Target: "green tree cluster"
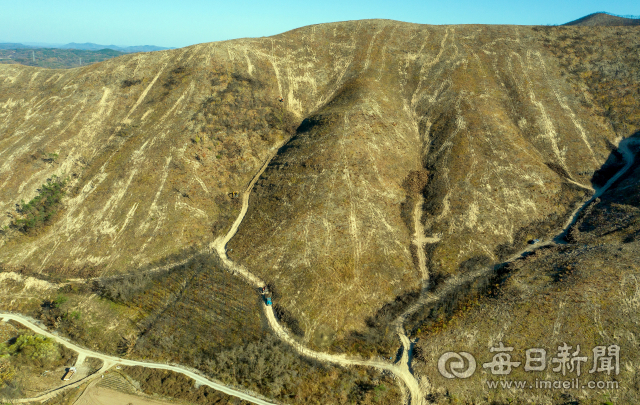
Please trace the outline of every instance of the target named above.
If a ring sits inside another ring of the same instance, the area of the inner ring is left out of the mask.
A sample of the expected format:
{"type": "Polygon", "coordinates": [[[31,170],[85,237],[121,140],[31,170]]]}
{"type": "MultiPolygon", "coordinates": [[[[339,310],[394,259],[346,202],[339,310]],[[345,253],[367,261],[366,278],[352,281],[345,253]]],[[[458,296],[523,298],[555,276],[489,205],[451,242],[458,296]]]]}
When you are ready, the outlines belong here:
{"type": "Polygon", "coordinates": [[[54,175],[51,179],[48,179],[46,183],[42,185],[37,196],[26,204],[23,199],[19,205],[18,213],[21,214],[21,218],[16,219],[13,224],[16,228],[25,233],[44,224],[55,215],[57,206],[59,205],[65,193],[64,188],[66,181],[54,175]]]}
{"type": "Polygon", "coordinates": [[[0,343],[0,358],[12,356],[19,356],[26,359],[44,361],[55,361],[60,355],[58,348],[54,340],[41,335],[23,334],[18,337],[12,344],[0,343]]]}

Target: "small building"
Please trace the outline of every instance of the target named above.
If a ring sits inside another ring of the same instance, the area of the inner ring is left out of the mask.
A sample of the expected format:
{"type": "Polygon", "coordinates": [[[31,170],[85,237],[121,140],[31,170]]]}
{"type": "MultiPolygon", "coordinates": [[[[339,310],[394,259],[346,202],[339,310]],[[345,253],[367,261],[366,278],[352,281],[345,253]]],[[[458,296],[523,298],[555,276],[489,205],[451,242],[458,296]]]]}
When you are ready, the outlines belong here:
{"type": "Polygon", "coordinates": [[[64,381],[68,381],[72,378],[76,371],[76,368],[74,367],[70,367],[67,371],[63,378],[64,381]]]}

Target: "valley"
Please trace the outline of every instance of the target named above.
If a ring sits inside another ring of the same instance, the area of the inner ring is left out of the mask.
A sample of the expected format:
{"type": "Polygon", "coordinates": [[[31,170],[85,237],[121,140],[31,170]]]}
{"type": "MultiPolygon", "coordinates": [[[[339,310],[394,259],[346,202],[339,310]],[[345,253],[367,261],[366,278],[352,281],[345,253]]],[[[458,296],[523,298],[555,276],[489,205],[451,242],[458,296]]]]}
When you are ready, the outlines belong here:
{"type": "MultiPolygon", "coordinates": [[[[467,380],[449,380],[438,373],[438,359],[444,351],[482,353],[501,340],[519,347],[575,341],[587,348],[618,343],[624,356],[619,391],[606,394],[631,403],[637,397],[633,282],[636,278],[639,102],[638,27],[427,26],[386,20],[364,20],[305,27],[267,38],[232,40],[146,54],[125,55],[92,65],[64,71],[0,64],[0,207],[5,214],[0,221],[0,317],[15,321],[74,350],[104,360],[102,371],[118,364],[174,371],[196,381],[187,391],[194,393],[203,385],[252,403],[459,403],[463,401],[513,402],[513,392],[487,390],[488,371],[479,371],[467,380]],[[614,289],[619,284],[623,292],[600,296],[596,288],[614,289]],[[265,285],[271,293],[269,305],[257,291],[265,285]]],[[[531,392],[517,396],[522,401],[598,403],[591,393],[531,392]]]]}

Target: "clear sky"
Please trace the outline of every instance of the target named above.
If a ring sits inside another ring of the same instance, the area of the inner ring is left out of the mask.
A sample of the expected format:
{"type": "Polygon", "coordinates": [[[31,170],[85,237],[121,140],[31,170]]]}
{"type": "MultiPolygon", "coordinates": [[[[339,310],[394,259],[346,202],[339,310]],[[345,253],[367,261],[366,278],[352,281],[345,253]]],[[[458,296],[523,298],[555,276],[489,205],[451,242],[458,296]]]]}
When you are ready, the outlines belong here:
{"type": "Polygon", "coordinates": [[[93,43],[122,46],[147,45],[178,47],[199,43],[246,37],[269,36],[310,24],[360,19],[381,18],[426,24],[561,24],[597,11],[603,11],[623,15],[640,15],[640,0],[537,0],[524,2],[516,0],[355,0],[299,1],[285,0],[275,1],[253,0],[217,1],[195,0],[0,0],[0,42],[93,43]]]}

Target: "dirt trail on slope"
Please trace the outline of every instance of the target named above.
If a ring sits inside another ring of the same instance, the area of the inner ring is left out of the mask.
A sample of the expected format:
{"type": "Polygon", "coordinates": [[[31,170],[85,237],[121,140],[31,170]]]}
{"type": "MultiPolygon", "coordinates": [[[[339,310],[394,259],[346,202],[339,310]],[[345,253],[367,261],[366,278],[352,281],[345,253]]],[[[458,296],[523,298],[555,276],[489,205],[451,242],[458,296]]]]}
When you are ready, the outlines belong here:
{"type": "MultiPolygon", "coordinates": [[[[400,339],[405,347],[402,358],[398,364],[392,364],[381,361],[367,360],[347,357],[346,355],[333,355],[326,353],[314,351],[304,346],[294,339],[278,322],[273,311],[273,307],[263,304],[264,311],[270,326],[277,336],[291,345],[302,355],[313,358],[320,361],[338,364],[344,366],[367,366],[389,371],[403,380],[410,392],[410,401],[404,401],[414,405],[424,405],[424,396],[417,381],[411,373],[408,365],[410,343],[407,335],[400,335],[400,339]]],[[[229,231],[224,237],[219,237],[211,244],[211,248],[215,250],[228,270],[241,276],[251,285],[258,287],[266,286],[265,282],[253,274],[243,266],[236,264],[227,257],[226,250],[226,244],[233,238],[244,218],[248,209],[250,195],[254,185],[276,153],[274,153],[264,164],[260,170],[254,177],[242,195],[242,210],[229,231]]]]}
{"type": "Polygon", "coordinates": [[[561,233],[556,236],[553,241],[558,244],[566,244],[565,238],[567,233],[576,222],[581,212],[594,201],[601,196],[623,175],[630,169],[634,161],[635,155],[629,148],[632,145],[636,145],[640,143],[638,139],[627,138],[622,140],[618,146],[618,150],[623,156],[626,162],[624,167],[622,168],[601,187],[596,187],[595,192],[590,199],[575,210],[566,222],[561,233]]]}
{"type": "MultiPolygon", "coordinates": [[[[622,176],[630,169],[634,161],[635,154],[628,147],[635,144],[640,144],[640,140],[628,138],[620,142],[618,149],[624,156],[626,163],[606,184],[601,187],[595,187],[595,192],[587,201],[581,204],[575,209],[556,236],[547,240],[531,245],[514,254],[506,260],[496,266],[505,265],[522,257],[526,254],[545,246],[561,244],[566,244],[564,238],[569,230],[575,223],[580,213],[589,205],[603,194],[622,176]]],[[[461,275],[455,275],[446,280],[442,287],[435,292],[431,292],[424,290],[419,300],[412,305],[396,319],[394,323],[405,349],[403,355],[403,359],[408,350],[410,341],[406,335],[403,326],[407,318],[423,307],[427,305],[435,303],[441,300],[453,292],[462,284],[469,283],[478,278],[486,275],[494,270],[495,266],[481,269],[461,275]]]]}
{"type": "MultiPolygon", "coordinates": [[[[411,342],[403,326],[408,317],[424,306],[442,299],[461,284],[469,282],[490,272],[492,268],[478,270],[461,276],[451,277],[437,293],[431,293],[425,290],[419,300],[396,319],[394,323],[403,348],[402,358],[395,365],[379,361],[350,358],[345,355],[333,355],[326,353],[313,351],[296,341],[278,322],[271,306],[263,305],[264,310],[269,323],[276,335],[294,347],[300,354],[322,361],[347,366],[351,365],[368,366],[390,371],[403,380],[410,392],[410,405],[424,405],[425,394],[410,370],[410,360],[411,342]]],[[[254,177],[243,194],[242,207],[240,214],[225,237],[218,238],[210,246],[217,252],[226,267],[233,272],[237,272],[253,286],[262,287],[267,284],[245,268],[232,262],[226,255],[226,245],[236,233],[248,209],[249,198],[253,187],[268,165],[274,155],[266,161],[260,170],[254,177]]],[[[574,223],[578,215],[585,207],[602,194],[619,178],[630,169],[633,162],[633,154],[628,148],[631,140],[622,141],[619,147],[627,161],[626,165],[602,187],[597,189],[594,195],[587,201],[576,208],[565,225],[555,238],[530,246],[515,254],[502,264],[521,258],[526,253],[530,252],[543,246],[554,244],[556,239],[563,236],[574,223]]],[[[429,274],[426,265],[426,257],[421,257],[425,243],[434,243],[440,241],[439,237],[425,237],[420,219],[420,208],[423,202],[421,198],[416,204],[414,211],[414,221],[415,231],[413,242],[418,249],[419,268],[424,282],[428,282],[429,274]]]]}
{"type": "Polygon", "coordinates": [[[265,170],[269,163],[277,153],[277,150],[285,143],[279,144],[267,159],[248,185],[242,196],[242,207],[240,212],[233,224],[231,228],[224,237],[219,237],[211,243],[210,248],[217,252],[223,263],[233,274],[237,273],[251,285],[257,287],[262,287],[266,285],[265,283],[245,268],[232,262],[228,257],[226,253],[226,246],[230,239],[235,235],[247,212],[248,208],[251,191],[259,178],[265,170]]]}
{"type": "Polygon", "coordinates": [[[426,265],[426,256],[424,250],[424,244],[427,243],[427,238],[424,237],[424,232],[422,224],[420,220],[421,218],[422,207],[424,200],[423,196],[420,195],[415,205],[413,213],[414,219],[414,237],[412,242],[417,248],[418,266],[421,273],[423,286],[427,284],[429,279],[429,274],[426,265]]]}

